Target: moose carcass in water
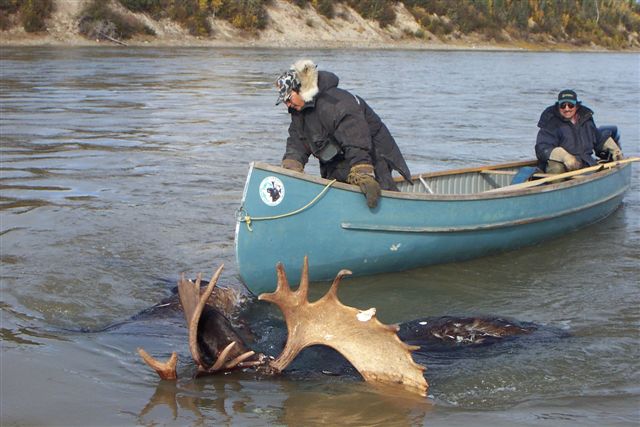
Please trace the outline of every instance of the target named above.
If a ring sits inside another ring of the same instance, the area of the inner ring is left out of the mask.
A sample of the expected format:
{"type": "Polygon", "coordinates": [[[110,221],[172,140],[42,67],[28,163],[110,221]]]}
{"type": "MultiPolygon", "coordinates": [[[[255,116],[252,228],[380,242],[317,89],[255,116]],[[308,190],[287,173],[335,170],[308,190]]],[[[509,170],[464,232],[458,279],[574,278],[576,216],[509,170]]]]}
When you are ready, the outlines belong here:
{"type": "MultiPolygon", "coordinates": [[[[327,294],[313,303],[308,302],[308,260],[305,256],[300,284],[296,291],[291,290],[282,263],[276,266],[278,279],[276,292],[260,295],[259,299],[274,303],[282,310],[288,330],[287,342],[280,356],[273,361],[261,354],[254,354],[237,334],[224,330],[229,325],[224,316],[206,304],[220,275],[222,267],[215,273],[204,292],[200,293],[200,277],[195,283],[181,278],[178,288],[189,330],[189,347],[200,374],[210,374],[221,371],[254,366],[268,373],[278,373],[285,369],[295,358],[302,349],[314,345],[325,345],[337,350],[355,367],[366,381],[379,384],[399,385],[412,392],[425,396],[428,385],[423,375],[424,367],[414,362],[411,353],[419,347],[405,344],[397,337],[398,325],[383,325],[375,316],[375,308],[364,311],[341,304],[337,296],[337,289],[342,277],[350,273],[347,269],[339,272],[327,294]],[[219,336],[229,337],[220,341],[219,336]],[[213,341],[206,337],[215,337],[213,341]]],[[[175,379],[177,357],[173,354],[168,363],[157,362],[143,350],[139,349],[140,356],[164,379],[175,379]]]]}

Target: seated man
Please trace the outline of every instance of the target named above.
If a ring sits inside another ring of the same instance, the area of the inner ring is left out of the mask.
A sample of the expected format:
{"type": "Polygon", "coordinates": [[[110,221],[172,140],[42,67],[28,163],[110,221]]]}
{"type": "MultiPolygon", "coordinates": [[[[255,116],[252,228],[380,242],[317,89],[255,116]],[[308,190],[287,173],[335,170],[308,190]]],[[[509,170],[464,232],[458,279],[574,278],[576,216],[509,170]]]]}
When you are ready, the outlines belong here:
{"type": "Polygon", "coordinates": [[[596,160],[592,156],[593,152],[608,154],[612,160],[622,160],[622,153],[619,146],[613,138],[603,135],[596,126],[593,119],[593,111],[578,101],[576,91],[565,89],[560,92],[556,103],[546,108],[541,115],[538,124],[539,130],[536,141],[535,150],[539,163],[539,167],[547,173],[556,174],[575,170],[596,164],[596,160]]]}
{"type": "Polygon", "coordinates": [[[279,94],[276,104],[285,103],[292,118],[282,163],[283,167],[301,172],[312,154],[319,159],[322,177],[358,185],[366,196],[368,206],[373,209],[377,204],[381,189],[398,191],[392,176],[392,170],[396,170],[409,182],[411,177],[408,167],[394,139],[381,119],[363,99],[337,87],[340,79],[329,71],[319,71],[311,60],[299,60],[277,78],[276,84],[279,94]]]}

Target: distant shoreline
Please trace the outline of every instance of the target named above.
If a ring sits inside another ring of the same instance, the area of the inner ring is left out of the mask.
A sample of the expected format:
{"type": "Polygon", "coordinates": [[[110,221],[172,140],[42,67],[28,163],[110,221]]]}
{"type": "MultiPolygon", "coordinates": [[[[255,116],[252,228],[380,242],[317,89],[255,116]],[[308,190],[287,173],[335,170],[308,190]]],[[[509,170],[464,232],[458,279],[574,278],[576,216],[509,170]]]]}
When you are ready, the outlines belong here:
{"type": "Polygon", "coordinates": [[[0,46],[5,47],[164,47],[199,48],[205,47],[238,49],[242,48],[319,50],[324,49],[388,50],[443,51],[493,51],[516,52],[585,52],[594,53],[639,53],[640,49],[625,49],[615,50],[589,47],[579,48],[575,46],[565,45],[499,44],[485,43],[434,43],[422,42],[409,39],[395,42],[382,42],[378,41],[360,42],[334,40],[321,43],[310,43],[306,41],[295,42],[289,41],[285,42],[272,40],[266,41],[257,39],[239,40],[198,39],[194,37],[190,37],[170,39],[136,38],[123,41],[119,43],[106,40],[93,41],[80,36],[74,35],[64,39],[55,38],[48,34],[44,35],[38,35],[26,34],[22,35],[8,34],[0,31],[0,46]]]}

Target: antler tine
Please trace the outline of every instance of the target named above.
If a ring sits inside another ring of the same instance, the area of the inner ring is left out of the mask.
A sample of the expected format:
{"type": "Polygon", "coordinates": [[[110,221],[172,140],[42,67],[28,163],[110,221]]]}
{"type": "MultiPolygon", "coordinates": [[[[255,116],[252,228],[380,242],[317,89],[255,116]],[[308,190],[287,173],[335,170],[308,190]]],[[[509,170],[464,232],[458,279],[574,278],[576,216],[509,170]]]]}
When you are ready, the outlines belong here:
{"type": "Polygon", "coordinates": [[[352,271],[346,269],[342,269],[344,270],[339,271],[334,280],[330,288],[325,297],[331,297],[337,299],[337,292],[338,286],[342,278],[343,277],[347,275],[351,275],[352,271]]]}
{"type": "Polygon", "coordinates": [[[203,307],[207,302],[208,298],[210,297],[222,271],[224,266],[223,263],[213,275],[208,284],[207,287],[200,297],[200,303],[203,307]]]}
{"type": "MultiPolygon", "coordinates": [[[[224,365],[225,369],[231,369],[237,367],[242,367],[242,362],[256,354],[255,353],[255,351],[248,351],[237,357],[226,364],[224,365]]],[[[254,361],[253,363],[254,365],[262,363],[259,361],[254,361]]],[[[249,366],[251,366],[251,362],[249,362],[249,366]]]]}
{"type": "Polygon", "coordinates": [[[232,369],[238,367],[249,367],[259,365],[263,363],[262,361],[255,361],[242,364],[245,360],[255,355],[255,351],[248,351],[240,355],[229,361],[229,355],[236,345],[237,344],[234,340],[226,346],[220,353],[216,361],[212,367],[206,370],[201,370],[201,372],[211,373],[225,369],[226,370],[232,369]]]}
{"type": "Polygon", "coordinates": [[[309,276],[308,256],[305,254],[303,261],[303,265],[301,273],[300,282],[297,292],[299,295],[299,299],[303,301],[308,301],[309,276]]]}
{"type": "Polygon", "coordinates": [[[290,287],[286,273],[284,265],[282,263],[278,263],[276,267],[277,271],[277,283],[276,292],[280,291],[281,290],[286,291],[290,291],[290,287]]]}
{"type": "Polygon", "coordinates": [[[262,300],[271,302],[275,304],[279,305],[279,301],[288,298],[286,297],[292,294],[292,292],[288,280],[285,269],[283,264],[279,262],[276,264],[277,280],[276,290],[271,293],[263,293],[258,296],[258,300],[262,300]],[[285,295],[284,297],[281,295],[285,295]]]}
{"type": "MultiPolygon", "coordinates": [[[[405,343],[405,346],[406,344],[408,350],[413,352],[414,351],[418,350],[422,347],[415,345],[410,345],[405,343]]],[[[426,370],[426,368],[422,369],[425,370],[426,370]]]]}
{"type": "Polygon", "coordinates": [[[223,269],[224,265],[221,265],[213,276],[204,292],[200,295],[200,288],[201,274],[198,274],[196,283],[185,280],[183,275],[179,285],[179,294],[182,304],[189,331],[189,347],[193,358],[199,368],[204,369],[204,363],[200,355],[197,339],[198,325],[202,312],[207,302],[207,300],[211,294],[223,269]]]}
{"type": "Polygon", "coordinates": [[[271,293],[264,293],[258,296],[258,299],[271,302],[280,306],[283,304],[288,304],[301,305],[308,302],[309,276],[308,256],[304,257],[299,286],[295,292],[291,290],[283,263],[277,263],[276,267],[277,273],[277,283],[276,290],[271,293]]]}
{"type": "Polygon", "coordinates": [[[257,367],[265,365],[265,363],[264,359],[259,359],[261,360],[247,361],[249,362],[242,361],[237,364],[238,367],[241,368],[257,367]]]}
{"type": "Polygon", "coordinates": [[[195,310],[198,302],[198,293],[192,292],[195,286],[192,281],[185,278],[185,274],[184,272],[180,274],[180,279],[178,282],[178,291],[180,300],[187,325],[189,325],[191,313],[195,310]]]}
{"type": "Polygon", "coordinates": [[[220,353],[218,356],[216,361],[213,366],[209,369],[207,371],[211,372],[220,370],[223,366],[227,360],[229,354],[234,347],[235,347],[236,343],[237,342],[233,341],[227,345],[220,353]]]}
{"type": "Polygon", "coordinates": [[[150,355],[142,348],[138,348],[137,351],[143,360],[152,368],[157,372],[161,379],[166,380],[173,380],[177,379],[177,373],[176,369],[178,358],[176,352],[173,352],[167,362],[161,362],[155,359],[150,355]]]}

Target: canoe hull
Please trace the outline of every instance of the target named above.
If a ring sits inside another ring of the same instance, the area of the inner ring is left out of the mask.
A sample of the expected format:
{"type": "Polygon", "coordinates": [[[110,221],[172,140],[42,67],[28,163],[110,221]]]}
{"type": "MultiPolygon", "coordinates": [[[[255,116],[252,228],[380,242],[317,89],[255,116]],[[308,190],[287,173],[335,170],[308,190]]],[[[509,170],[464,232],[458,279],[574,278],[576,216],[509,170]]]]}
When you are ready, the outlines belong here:
{"type": "Polygon", "coordinates": [[[627,165],[583,179],[510,193],[439,195],[384,192],[378,207],[372,210],[367,207],[363,195],[352,186],[328,181],[258,163],[252,163],[245,186],[241,208],[236,227],[236,256],[240,277],[253,293],[272,291],[276,283],[275,264],[282,261],[293,284],[297,282],[304,254],[309,256],[311,281],[330,281],[340,269],[349,269],[357,276],[399,271],[430,265],[464,260],[534,244],[562,235],[605,218],[619,206],[630,183],[631,167],[627,165]],[[279,200],[272,201],[264,189],[281,186],[279,200]]]}

